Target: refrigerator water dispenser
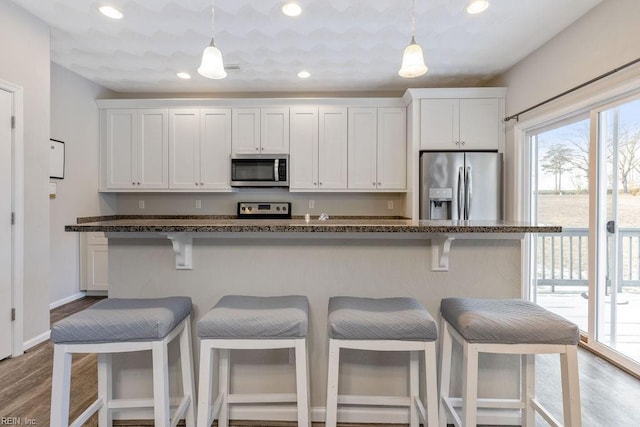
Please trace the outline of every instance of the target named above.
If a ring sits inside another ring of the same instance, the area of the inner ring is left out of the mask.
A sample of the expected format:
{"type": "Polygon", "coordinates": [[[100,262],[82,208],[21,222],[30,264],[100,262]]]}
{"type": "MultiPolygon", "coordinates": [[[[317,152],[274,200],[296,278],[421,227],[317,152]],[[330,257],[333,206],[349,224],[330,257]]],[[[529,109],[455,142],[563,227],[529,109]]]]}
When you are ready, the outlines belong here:
{"type": "Polygon", "coordinates": [[[453,188],[433,188],[429,188],[429,218],[433,220],[448,220],[452,219],[452,200],[453,188]]]}

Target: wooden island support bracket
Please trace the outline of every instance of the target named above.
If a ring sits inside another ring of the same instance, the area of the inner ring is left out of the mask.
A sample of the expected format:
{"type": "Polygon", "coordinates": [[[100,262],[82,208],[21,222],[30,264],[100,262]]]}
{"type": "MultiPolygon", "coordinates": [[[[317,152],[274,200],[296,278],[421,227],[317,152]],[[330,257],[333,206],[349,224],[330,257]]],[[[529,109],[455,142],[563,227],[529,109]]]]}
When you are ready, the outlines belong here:
{"type": "Polygon", "coordinates": [[[193,233],[169,233],[165,235],[171,241],[176,260],[176,270],[193,270],[193,233]]]}
{"type": "Polygon", "coordinates": [[[431,238],[431,270],[436,271],[445,272],[449,271],[449,262],[451,247],[451,245],[455,237],[449,236],[440,236],[438,237],[431,238]]]}

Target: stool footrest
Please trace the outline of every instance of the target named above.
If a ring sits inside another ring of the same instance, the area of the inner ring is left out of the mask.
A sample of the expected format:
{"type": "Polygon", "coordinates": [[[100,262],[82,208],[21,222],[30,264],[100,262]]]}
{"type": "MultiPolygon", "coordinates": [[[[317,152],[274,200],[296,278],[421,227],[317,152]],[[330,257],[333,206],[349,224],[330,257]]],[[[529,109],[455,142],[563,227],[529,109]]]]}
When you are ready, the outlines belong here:
{"type": "Polygon", "coordinates": [[[538,400],[534,398],[535,399],[531,399],[531,404],[533,409],[538,412],[540,416],[546,420],[548,424],[554,427],[560,427],[563,425],[554,417],[542,406],[538,400]]]}
{"type": "Polygon", "coordinates": [[[345,405],[356,405],[379,406],[384,406],[389,407],[396,406],[407,407],[411,406],[411,397],[405,396],[380,396],[358,395],[338,395],[338,404],[345,405]]]}
{"type": "Polygon", "coordinates": [[[178,423],[185,415],[190,403],[191,403],[191,398],[190,396],[187,396],[183,397],[182,401],[176,410],[175,414],[171,417],[171,427],[175,427],[178,423]]]}
{"type": "MultiPolygon", "coordinates": [[[[505,399],[483,398],[479,398],[477,401],[477,408],[494,409],[524,409],[525,403],[518,399],[505,399]]],[[[458,397],[450,397],[445,399],[450,401],[453,407],[462,407],[462,398],[458,397]]]]}
{"type": "Polygon", "coordinates": [[[104,404],[104,399],[99,398],[91,404],[83,413],[70,424],[70,427],[79,427],[83,425],[87,420],[101,408],[102,408],[104,404]]]}
{"type": "Polygon", "coordinates": [[[261,394],[229,394],[226,401],[230,404],[238,404],[261,403],[293,403],[297,402],[297,395],[293,393],[265,393],[261,394]]]}

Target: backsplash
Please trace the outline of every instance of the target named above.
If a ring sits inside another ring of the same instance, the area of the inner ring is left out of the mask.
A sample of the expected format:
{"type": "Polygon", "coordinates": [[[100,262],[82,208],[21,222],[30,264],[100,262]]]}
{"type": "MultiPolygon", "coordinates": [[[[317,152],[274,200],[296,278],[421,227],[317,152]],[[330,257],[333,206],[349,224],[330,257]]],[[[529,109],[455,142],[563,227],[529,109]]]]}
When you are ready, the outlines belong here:
{"type": "Polygon", "coordinates": [[[291,193],[285,190],[269,189],[242,189],[229,193],[118,193],[116,197],[116,215],[236,215],[237,202],[252,201],[277,202],[281,201],[292,202],[292,215],[304,215],[308,212],[312,217],[325,213],[331,215],[352,216],[404,216],[405,193],[291,193]]]}

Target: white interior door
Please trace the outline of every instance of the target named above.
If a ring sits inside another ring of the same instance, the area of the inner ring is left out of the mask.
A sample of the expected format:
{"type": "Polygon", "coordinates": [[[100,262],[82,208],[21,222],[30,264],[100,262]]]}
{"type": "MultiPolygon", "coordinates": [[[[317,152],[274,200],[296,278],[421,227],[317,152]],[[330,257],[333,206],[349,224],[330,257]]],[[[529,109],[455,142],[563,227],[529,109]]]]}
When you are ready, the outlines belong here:
{"type": "Polygon", "coordinates": [[[0,359],[10,356],[12,352],[11,317],[12,295],[12,225],[11,216],[13,201],[12,186],[12,140],[11,123],[13,94],[0,89],[0,198],[2,202],[0,206],[0,359]]]}

